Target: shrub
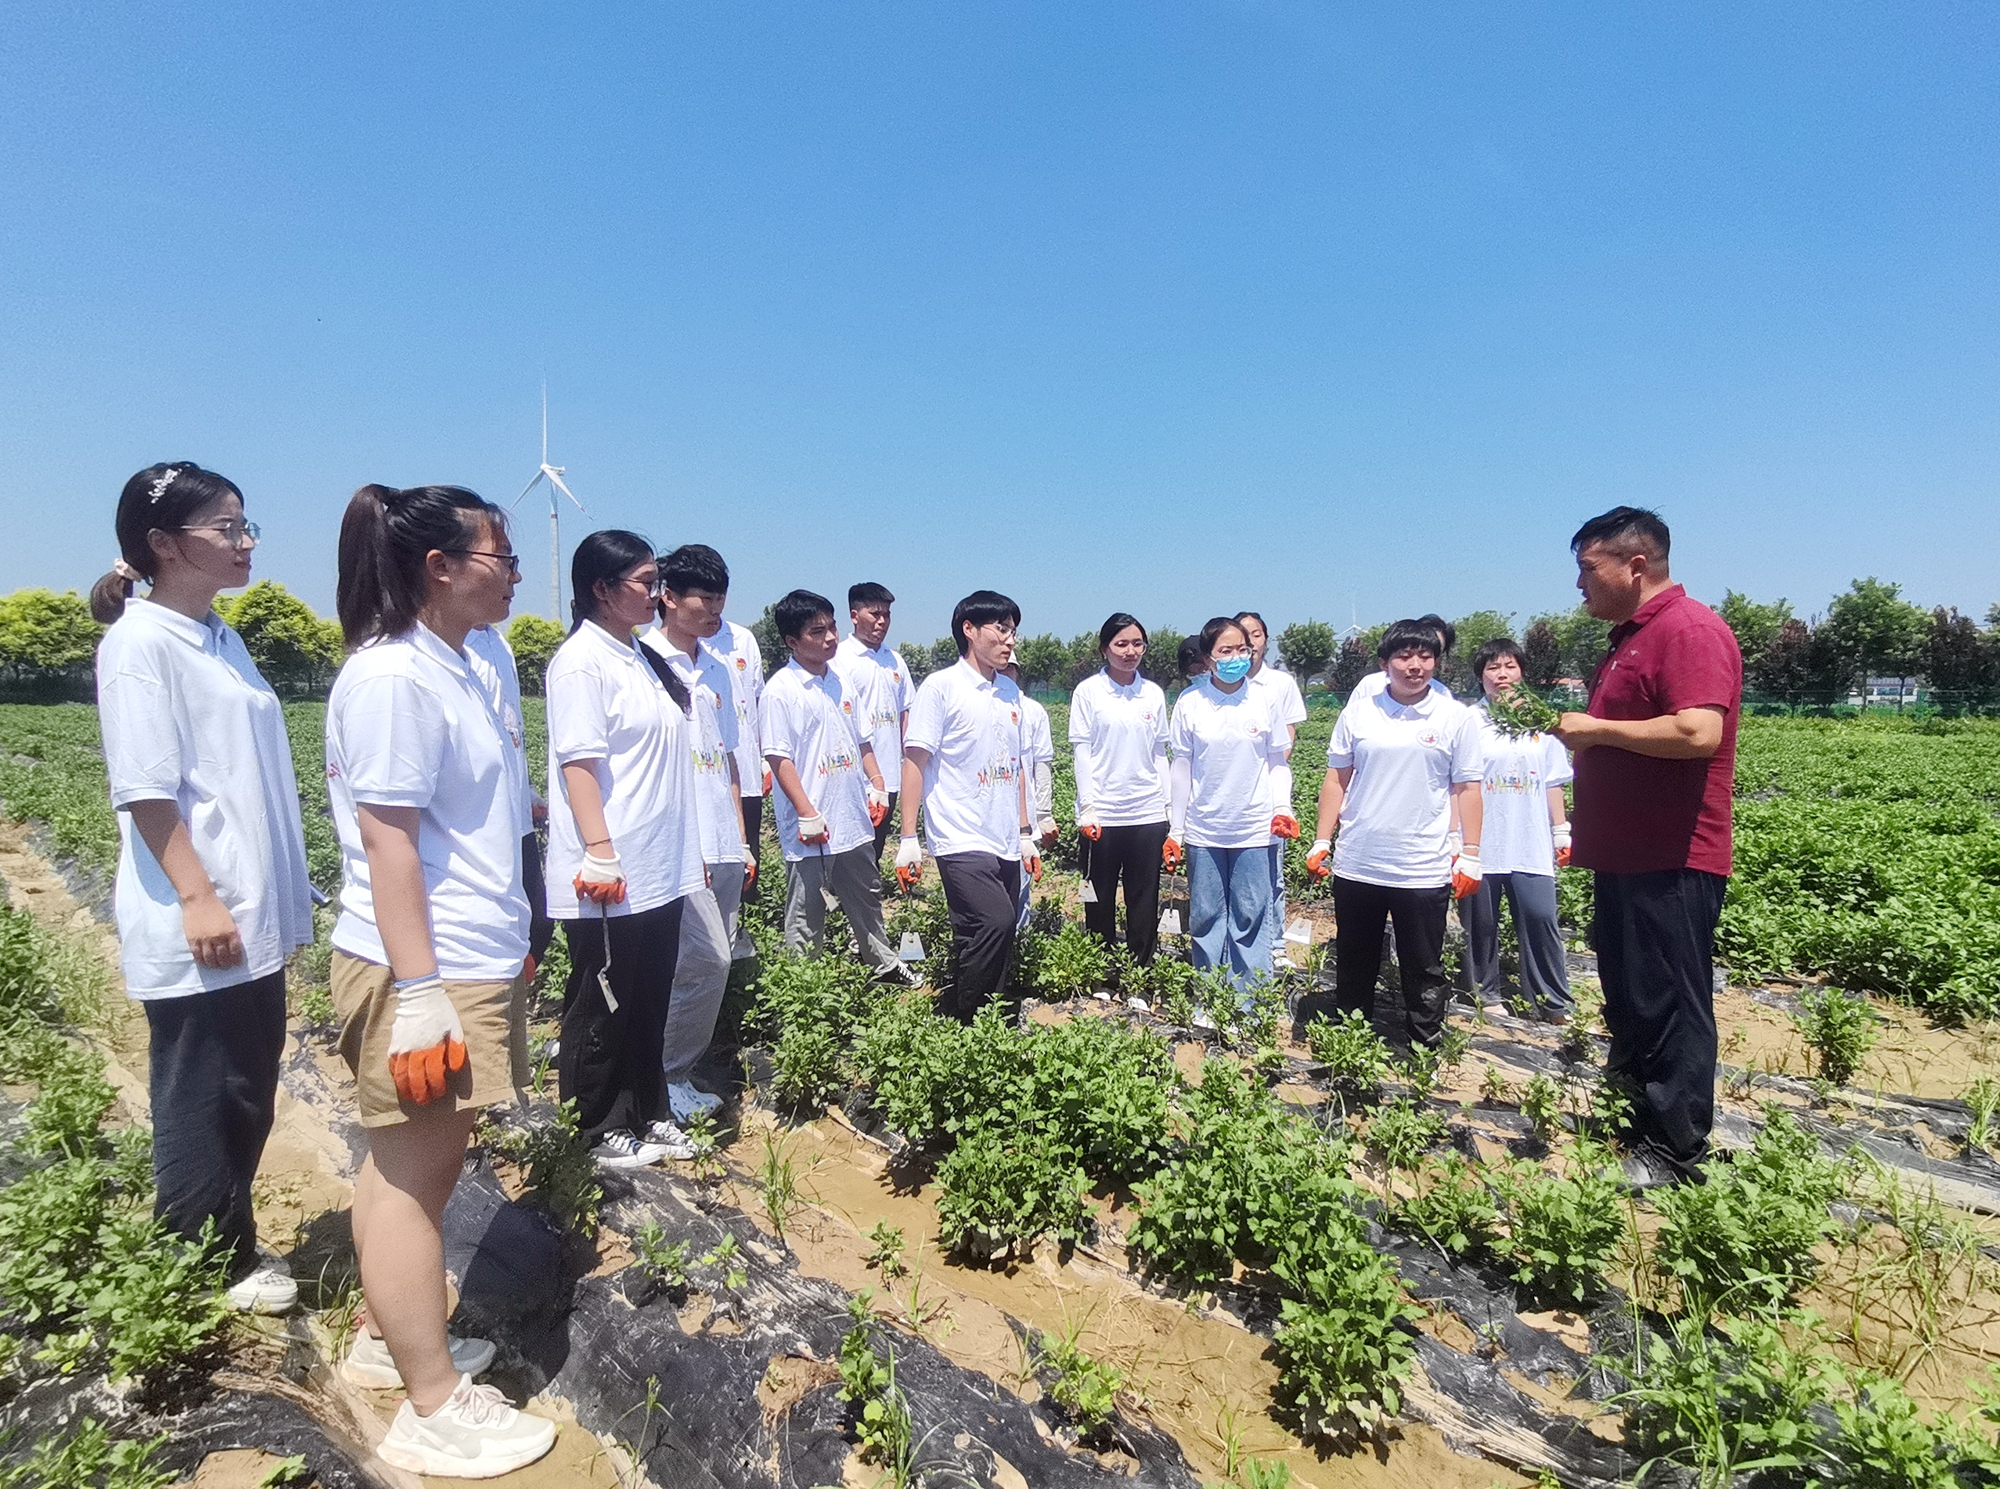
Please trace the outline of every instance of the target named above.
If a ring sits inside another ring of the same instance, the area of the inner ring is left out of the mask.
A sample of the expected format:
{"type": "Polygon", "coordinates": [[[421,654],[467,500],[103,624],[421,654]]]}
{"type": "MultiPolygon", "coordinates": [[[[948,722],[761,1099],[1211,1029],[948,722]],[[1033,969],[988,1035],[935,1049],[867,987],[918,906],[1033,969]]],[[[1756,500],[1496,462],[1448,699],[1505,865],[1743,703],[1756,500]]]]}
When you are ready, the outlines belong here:
{"type": "Polygon", "coordinates": [[[1452,1258],[1471,1258],[1489,1254],[1498,1243],[1501,1212],[1490,1190],[1462,1155],[1452,1151],[1439,1160],[1425,1161],[1416,1172],[1415,1194],[1393,1206],[1388,1219],[1400,1229],[1423,1236],[1452,1258]]]}
{"type": "Polygon", "coordinates": [[[1110,974],[1110,960],[1103,942],[1077,922],[1065,921],[1056,935],[1027,938],[1021,954],[1021,974],[1024,981],[1042,1000],[1054,1003],[1086,996],[1105,984],[1110,974]]]}
{"type": "Polygon", "coordinates": [[[1086,1201],[1088,1181],[1066,1152],[1043,1134],[1029,1133],[1010,1141],[995,1132],[982,1130],[962,1140],[936,1171],[940,1236],[947,1250],[967,1249],[986,1257],[1029,1246],[1044,1234],[1072,1240],[1087,1237],[1094,1222],[1086,1201]]]}
{"type": "Polygon", "coordinates": [[[1569,1157],[1564,1174],[1546,1173],[1534,1164],[1518,1163],[1496,1175],[1496,1184],[1506,1204],[1508,1227],[1506,1246],[1514,1280],[1533,1298],[1585,1303],[1602,1289],[1604,1269],[1625,1233],[1623,1201],[1609,1152],[1581,1142],[1569,1157]]]}
{"type": "Polygon", "coordinates": [[[1367,1016],[1358,1010],[1349,1010],[1335,1021],[1316,1017],[1307,1028],[1307,1042],[1313,1058],[1326,1066],[1328,1083],[1336,1090],[1366,1100],[1376,1096],[1390,1069],[1390,1050],[1375,1032],[1367,1016]]]}
{"type": "Polygon", "coordinates": [[[1794,1015],[1792,1021],[1814,1056],[1819,1078],[1834,1085],[1844,1085],[1851,1079],[1879,1035],[1865,997],[1849,994],[1833,987],[1808,990],[1800,998],[1800,1012],[1794,1015]]]}

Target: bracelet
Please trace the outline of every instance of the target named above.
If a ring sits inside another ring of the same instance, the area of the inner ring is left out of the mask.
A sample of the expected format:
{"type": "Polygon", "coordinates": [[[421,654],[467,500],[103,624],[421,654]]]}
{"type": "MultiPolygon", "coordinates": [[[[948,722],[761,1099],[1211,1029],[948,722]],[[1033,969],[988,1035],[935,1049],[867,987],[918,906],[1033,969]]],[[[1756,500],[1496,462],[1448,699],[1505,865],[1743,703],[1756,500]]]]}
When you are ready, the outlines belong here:
{"type": "Polygon", "coordinates": [[[601,845],[610,845],[613,840],[608,837],[601,839],[584,841],[583,845],[586,849],[601,845]]]}

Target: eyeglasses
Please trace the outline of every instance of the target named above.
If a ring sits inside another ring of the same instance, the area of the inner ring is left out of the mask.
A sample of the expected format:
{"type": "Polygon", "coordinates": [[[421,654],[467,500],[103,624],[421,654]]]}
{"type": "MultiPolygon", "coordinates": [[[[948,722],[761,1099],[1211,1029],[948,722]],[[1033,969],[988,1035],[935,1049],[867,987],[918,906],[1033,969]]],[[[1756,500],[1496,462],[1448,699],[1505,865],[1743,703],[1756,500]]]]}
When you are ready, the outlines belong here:
{"type": "Polygon", "coordinates": [[[462,556],[479,556],[490,557],[504,561],[510,573],[518,576],[521,571],[520,561],[517,554],[510,552],[502,552],[461,548],[453,548],[440,551],[462,556]]]}
{"type": "Polygon", "coordinates": [[[665,590],[665,585],[655,577],[650,579],[637,576],[628,576],[618,582],[642,585],[650,598],[658,598],[665,590]]]}
{"type": "Polygon", "coordinates": [[[246,539],[253,544],[260,540],[261,530],[257,523],[232,519],[218,524],[191,525],[180,527],[181,532],[204,532],[220,535],[229,546],[241,546],[246,539]]]}

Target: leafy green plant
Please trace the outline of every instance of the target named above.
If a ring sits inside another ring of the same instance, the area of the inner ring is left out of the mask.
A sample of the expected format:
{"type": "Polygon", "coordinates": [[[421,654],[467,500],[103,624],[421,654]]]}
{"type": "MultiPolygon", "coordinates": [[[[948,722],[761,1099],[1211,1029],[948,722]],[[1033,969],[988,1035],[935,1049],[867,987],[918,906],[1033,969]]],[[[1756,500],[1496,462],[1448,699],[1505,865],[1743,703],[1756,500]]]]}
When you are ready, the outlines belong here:
{"type": "Polygon", "coordinates": [[[1498,1065],[1489,1064],[1481,1081],[1480,1096],[1483,1101],[1495,1105],[1504,1104],[1511,1100],[1514,1094],[1513,1086],[1498,1065]]]}
{"type": "Polygon", "coordinates": [[[895,1350],[878,1354],[866,1314],[866,1295],[851,1304],[856,1320],[842,1339],[839,1358],[842,1398],[856,1408],[855,1426],[864,1459],[882,1466],[898,1489],[910,1482],[913,1445],[913,1421],[907,1398],[897,1384],[895,1350]]]}
{"type": "Polygon", "coordinates": [[[1334,1089],[1367,1100],[1377,1095],[1390,1070],[1390,1050],[1376,1033],[1366,1015],[1358,1010],[1349,1010],[1336,1020],[1316,1018],[1307,1026],[1307,1044],[1314,1059],[1327,1067],[1327,1080],[1334,1089]]]}
{"type": "Polygon", "coordinates": [[[657,1219],[650,1216],[631,1241],[639,1263],[662,1288],[672,1291],[685,1287],[688,1281],[692,1245],[684,1240],[669,1243],[657,1219]]]}
{"type": "Polygon", "coordinates": [[[1357,1430],[1369,1430],[1401,1409],[1400,1385],[1410,1374],[1414,1352],[1407,1326],[1419,1313],[1406,1301],[1389,1265],[1365,1247],[1344,1247],[1306,1277],[1302,1299],[1284,1299],[1274,1345],[1280,1370],[1279,1393],[1311,1430],[1338,1436],[1357,1430]]]}
{"type": "Polygon", "coordinates": [[[1508,1236],[1503,1246],[1512,1264],[1512,1277],[1531,1298],[1587,1302],[1602,1289],[1604,1270],[1625,1235],[1624,1204],[1611,1154],[1594,1144],[1578,1143],[1569,1155],[1563,1173],[1549,1173],[1530,1163],[1517,1163],[1496,1173],[1495,1182],[1506,1206],[1508,1236]]]}
{"type": "Polygon", "coordinates": [[[1111,1419],[1116,1407],[1116,1395],[1125,1383],[1120,1372],[1090,1357],[1079,1347],[1076,1330],[1059,1335],[1041,1335],[1036,1346],[1037,1365],[1053,1373],[1047,1388],[1048,1397],[1067,1416],[1085,1438],[1091,1437],[1111,1419]]]}
{"type": "Polygon", "coordinates": [[[1442,1069],[1442,1059],[1439,1051],[1420,1044],[1412,1044],[1392,1061],[1392,1070],[1405,1087],[1410,1099],[1420,1102],[1426,1100],[1435,1089],[1442,1069]]]}
{"type": "Polygon", "coordinates": [[[1045,1234],[1062,1239],[1083,1239],[1095,1223],[1086,1201],[1089,1181],[1069,1156],[1043,1134],[1027,1133],[1012,1141],[983,1129],[962,1141],[937,1169],[939,1233],[947,1250],[965,1249],[987,1257],[1030,1245],[1045,1234]]]}
{"type": "Polygon", "coordinates": [[[748,1282],[747,1270],[742,1261],[742,1249],[733,1234],[725,1233],[709,1251],[697,1259],[696,1265],[709,1270],[720,1270],[723,1288],[733,1292],[742,1289],[748,1282]]]}
{"type": "Polygon", "coordinates": [[[529,1196],[566,1228],[586,1236],[595,1234],[603,1194],[596,1167],[579,1128],[574,1100],[532,1114],[524,1121],[502,1125],[490,1122],[482,1130],[485,1145],[520,1168],[529,1196]]]}
{"type": "Polygon", "coordinates": [[[1487,710],[1492,723],[1499,732],[1510,737],[1552,732],[1559,720],[1559,712],[1524,684],[1518,683],[1487,700],[1487,710]]]}
{"type": "Polygon", "coordinates": [[[1427,1151],[1444,1139],[1446,1123],[1440,1114],[1407,1100],[1401,1100],[1382,1107],[1369,1124],[1366,1139],[1368,1148],[1390,1169],[1414,1169],[1427,1151]]]}
{"type": "Polygon", "coordinates": [[[2000,1079],[1989,1074],[1976,1077],[1963,1096],[1970,1118],[1966,1141],[1968,1149],[1987,1149],[1994,1146],[1996,1133],[1995,1120],[2000,1113],[2000,1079]]]}
{"type": "Polygon", "coordinates": [[[1501,1212],[1490,1190],[1463,1155],[1451,1151],[1438,1160],[1425,1160],[1415,1171],[1414,1195],[1393,1205],[1388,1218],[1399,1228],[1424,1236],[1451,1258],[1474,1258],[1490,1254],[1498,1244],[1501,1212]]]}
{"type": "Polygon", "coordinates": [[[0,1489],[159,1489],[180,1477],[154,1462],[171,1440],[164,1435],[148,1439],[112,1439],[101,1420],[87,1415],[67,1430],[39,1435],[27,1455],[12,1466],[0,1464],[0,1489]]]}
{"type": "Polygon", "coordinates": [[[866,1236],[872,1247],[864,1256],[864,1264],[880,1271],[885,1280],[893,1281],[907,1275],[909,1270],[905,1257],[906,1242],[902,1230],[889,1224],[886,1220],[879,1220],[866,1236]]]}
{"type": "Polygon", "coordinates": [[[1560,1131],[1563,1105],[1560,1087],[1544,1073],[1536,1072],[1524,1086],[1521,1097],[1521,1112],[1529,1120],[1535,1138],[1545,1145],[1552,1144],[1560,1131]]]}
{"type": "Polygon", "coordinates": [[[1814,1056],[1818,1078],[1835,1085],[1845,1085],[1853,1076],[1879,1035],[1874,1017],[1865,998],[1832,987],[1807,990],[1800,998],[1800,1009],[1792,1021],[1814,1056]]]}
{"type": "Polygon", "coordinates": [[[128,1213],[113,1217],[97,1236],[100,1253],[89,1275],[90,1294],[81,1313],[82,1323],[102,1335],[107,1371],[114,1381],[155,1379],[195,1358],[213,1339],[233,1312],[221,1291],[225,1278],[225,1263],[211,1245],[186,1242],[169,1234],[150,1214],[128,1213]]]}
{"type": "Polygon", "coordinates": [[[1198,979],[1194,967],[1169,955],[1157,958],[1147,974],[1145,995],[1166,1022],[1181,1028],[1191,1027],[1194,1020],[1198,979]]]}
{"type": "Polygon", "coordinates": [[[1075,921],[1065,921],[1056,935],[1035,937],[1032,946],[1022,951],[1022,979],[1046,1002],[1061,1002],[1086,996],[1106,983],[1110,974],[1110,962],[1103,941],[1075,921]]]}

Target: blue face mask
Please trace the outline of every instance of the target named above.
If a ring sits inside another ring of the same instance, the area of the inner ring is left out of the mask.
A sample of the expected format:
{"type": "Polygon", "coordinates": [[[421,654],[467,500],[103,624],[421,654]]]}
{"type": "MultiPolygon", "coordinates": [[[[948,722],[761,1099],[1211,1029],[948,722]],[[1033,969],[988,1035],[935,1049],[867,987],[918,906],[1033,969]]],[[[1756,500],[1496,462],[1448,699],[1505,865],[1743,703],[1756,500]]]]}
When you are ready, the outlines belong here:
{"type": "Polygon", "coordinates": [[[1232,684],[1243,681],[1250,673],[1253,663],[1252,657],[1246,655],[1213,660],[1210,667],[1218,681],[1232,684]]]}

